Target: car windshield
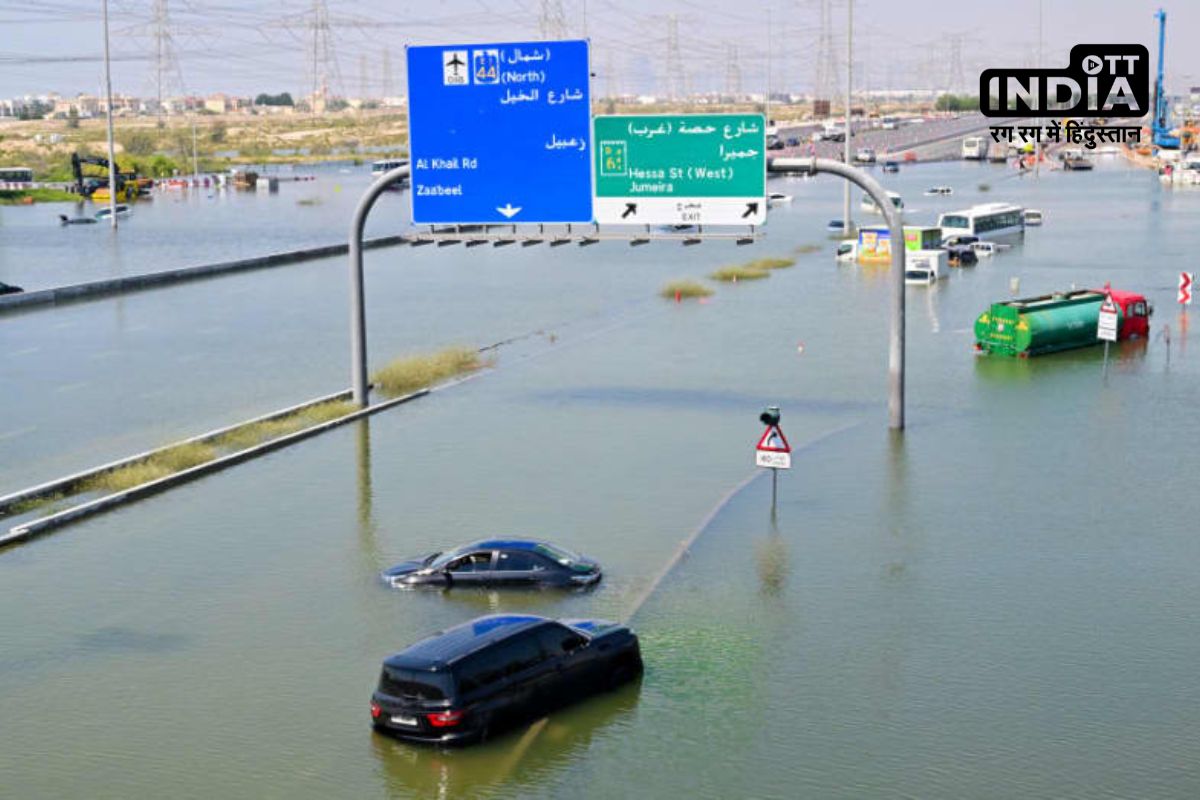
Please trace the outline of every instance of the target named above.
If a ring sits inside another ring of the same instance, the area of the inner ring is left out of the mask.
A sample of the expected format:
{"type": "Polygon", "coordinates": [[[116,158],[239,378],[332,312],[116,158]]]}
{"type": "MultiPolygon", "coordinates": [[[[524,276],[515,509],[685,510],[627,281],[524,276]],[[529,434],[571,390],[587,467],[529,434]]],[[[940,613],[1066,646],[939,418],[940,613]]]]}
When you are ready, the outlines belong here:
{"type": "Polygon", "coordinates": [[[424,566],[430,567],[435,569],[444,567],[451,561],[469,552],[469,548],[460,548],[436,554],[425,562],[424,566]]]}
{"type": "Polygon", "coordinates": [[[547,544],[539,544],[534,547],[535,551],[547,557],[564,566],[570,567],[580,564],[583,560],[581,556],[559,547],[547,544]]]}
{"type": "Polygon", "coordinates": [[[422,566],[428,566],[432,564],[439,556],[444,555],[440,552],[435,552],[426,557],[422,561],[422,566]]]}

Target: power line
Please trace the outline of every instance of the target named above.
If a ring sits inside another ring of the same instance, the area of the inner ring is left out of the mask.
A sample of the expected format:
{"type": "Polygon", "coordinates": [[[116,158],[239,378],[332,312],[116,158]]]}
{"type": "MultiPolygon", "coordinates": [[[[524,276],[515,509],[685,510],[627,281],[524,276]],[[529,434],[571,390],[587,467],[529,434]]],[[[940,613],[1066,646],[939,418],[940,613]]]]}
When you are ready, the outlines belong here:
{"type": "Polygon", "coordinates": [[[679,45],[678,24],[678,17],[673,13],[667,19],[666,60],[666,75],[668,87],[667,93],[670,99],[677,100],[686,90],[684,69],[679,45]]]}
{"type": "Polygon", "coordinates": [[[561,40],[567,38],[567,26],[565,13],[561,0],[541,0],[541,12],[539,18],[539,29],[540,37],[544,40],[561,40]]]}

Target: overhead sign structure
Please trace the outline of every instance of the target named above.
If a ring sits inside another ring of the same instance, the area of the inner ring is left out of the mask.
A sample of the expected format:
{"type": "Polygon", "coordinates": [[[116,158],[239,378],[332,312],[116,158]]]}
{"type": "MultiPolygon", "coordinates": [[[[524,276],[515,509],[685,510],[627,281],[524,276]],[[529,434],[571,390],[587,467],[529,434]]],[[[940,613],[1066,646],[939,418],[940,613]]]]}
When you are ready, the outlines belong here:
{"type": "Polygon", "coordinates": [[[1192,273],[1181,271],[1179,281],[1178,303],[1189,306],[1192,302],[1193,288],[1193,277],[1192,273]]]}
{"type": "Polygon", "coordinates": [[[592,221],[589,43],[583,40],[412,47],[407,48],[412,216],[414,224],[587,223],[592,221]]]}
{"type": "Polygon", "coordinates": [[[764,117],[760,114],[715,114],[707,115],[634,115],[600,116],[594,119],[595,221],[600,224],[705,225],[762,225],[766,219],[766,142],[764,117]]]}
{"type": "Polygon", "coordinates": [[[756,465],[760,467],[767,467],[775,469],[791,469],[791,448],[779,425],[771,425],[765,430],[756,447],[756,465]]]}
{"type": "Polygon", "coordinates": [[[1111,295],[1107,295],[1101,306],[1099,312],[1097,335],[1098,339],[1108,342],[1113,342],[1117,340],[1119,310],[1111,295]]]}

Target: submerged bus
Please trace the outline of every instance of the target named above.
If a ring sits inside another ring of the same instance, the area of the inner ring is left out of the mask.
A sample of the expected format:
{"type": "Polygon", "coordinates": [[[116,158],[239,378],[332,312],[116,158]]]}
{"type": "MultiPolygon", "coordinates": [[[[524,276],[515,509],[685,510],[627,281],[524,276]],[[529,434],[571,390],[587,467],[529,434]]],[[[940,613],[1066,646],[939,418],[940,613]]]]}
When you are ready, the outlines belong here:
{"type": "Polygon", "coordinates": [[[981,239],[993,240],[1006,237],[1023,235],[1025,227],[1023,207],[1006,203],[991,203],[973,206],[967,209],[944,213],[939,216],[938,225],[941,229],[945,238],[963,235],[975,236],[981,239]]]}
{"type": "Polygon", "coordinates": [[[986,159],[989,147],[987,142],[983,137],[977,136],[965,137],[962,142],[961,157],[965,160],[982,160],[986,159]]]}

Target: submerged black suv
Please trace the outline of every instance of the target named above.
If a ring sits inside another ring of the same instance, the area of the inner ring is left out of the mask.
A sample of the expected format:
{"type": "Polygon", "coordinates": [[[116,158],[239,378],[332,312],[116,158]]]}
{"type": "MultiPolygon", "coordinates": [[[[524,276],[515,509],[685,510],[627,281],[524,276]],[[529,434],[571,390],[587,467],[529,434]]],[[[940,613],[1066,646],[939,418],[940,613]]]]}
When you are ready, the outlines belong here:
{"type": "Polygon", "coordinates": [[[643,671],[637,635],[625,625],[597,620],[558,621],[531,615],[491,615],[448,629],[387,658],[371,702],[373,728],[405,739],[451,744],[481,740],[494,733],[541,716],[558,707],[632,680],[643,671]]]}

